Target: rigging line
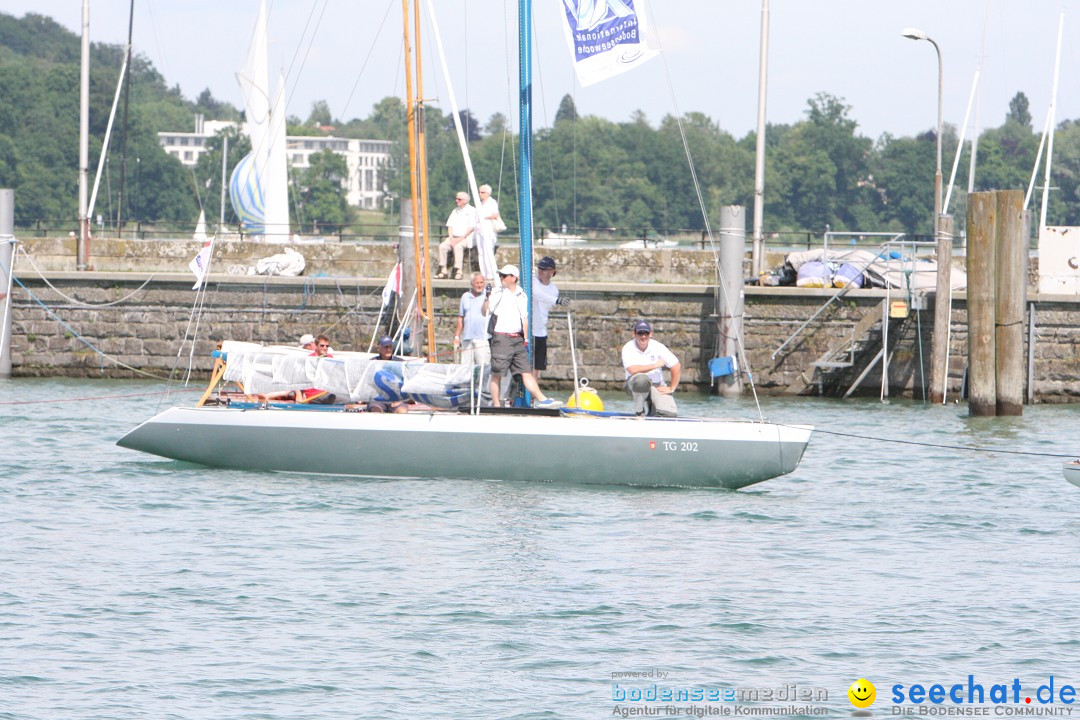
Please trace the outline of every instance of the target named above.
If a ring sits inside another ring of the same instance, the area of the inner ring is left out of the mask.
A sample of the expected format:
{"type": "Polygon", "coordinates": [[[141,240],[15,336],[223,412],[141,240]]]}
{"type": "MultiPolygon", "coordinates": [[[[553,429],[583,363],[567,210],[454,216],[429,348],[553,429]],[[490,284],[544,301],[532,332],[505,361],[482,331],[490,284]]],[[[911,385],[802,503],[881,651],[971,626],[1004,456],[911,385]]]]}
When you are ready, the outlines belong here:
{"type": "Polygon", "coordinates": [[[166,56],[161,46],[156,29],[156,20],[154,16],[153,8],[154,2],[151,0],[147,5],[150,17],[150,23],[151,31],[154,41],[154,45],[156,46],[162,68],[162,77],[172,77],[166,56]]]}
{"type": "MultiPolygon", "coordinates": [[[[322,11],[308,41],[308,44],[299,68],[296,72],[291,91],[286,93],[286,97],[290,98],[294,95],[305,65],[309,53],[327,6],[328,0],[324,0],[322,11]]],[[[289,78],[293,73],[293,69],[296,65],[297,57],[306,37],[318,3],[312,3],[312,5],[300,38],[296,46],[285,76],[287,84],[289,78]]]]}
{"type": "Polygon", "coordinates": [[[72,334],[73,337],[85,345],[101,357],[135,373],[156,379],[166,380],[167,378],[147,372],[129,365],[105,353],[87,340],[70,325],[61,318],[41,300],[18,278],[12,276],[14,280],[28,295],[32,300],[43,308],[46,313],[72,334]]]}
{"type": "MultiPolygon", "coordinates": [[[[652,7],[650,6],[649,13],[656,35],[659,54],[661,58],[676,119],[702,215],[705,228],[714,257],[714,261],[718,276],[718,286],[727,307],[735,307],[728,296],[719,259],[719,254],[710,223],[699,180],[696,172],[670,72],[652,7]]],[[[741,356],[754,401],[760,418],[765,419],[753,378],[752,370],[743,340],[742,327],[736,335],[737,354],[741,356]]]]}
{"type": "Polygon", "coordinates": [[[387,20],[391,10],[394,6],[397,0],[389,0],[387,7],[371,45],[359,71],[352,87],[341,111],[341,118],[347,117],[347,110],[350,104],[365,70],[372,55],[377,41],[381,35],[384,26],[387,20]]]}
{"type": "Polygon", "coordinates": [[[32,257],[22,246],[16,248],[28,261],[39,277],[47,286],[70,304],[80,307],[92,309],[93,308],[103,308],[117,305],[126,301],[142,290],[156,277],[156,273],[150,275],[144,283],[130,293],[119,299],[111,302],[99,304],[88,303],[80,301],[65,294],[53,285],[43,274],[33,261],[32,257]]]}
{"type": "MultiPolygon", "coordinates": [[[[31,400],[9,401],[0,401],[0,405],[21,405],[44,404],[55,404],[73,402],[93,401],[111,399],[123,399],[137,397],[155,396],[160,395],[160,391],[149,393],[142,393],[111,395],[94,396],[71,398],[58,398],[31,400]]],[[[201,392],[200,388],[191,388],[184,391],[187,392],[201,392]]]]}
{"type": "MultiPolygon", "coordinates": [[[[854,439],[865,440],[940,449],[972,452],[1005,454],[1023,456],[1063,458],[1076,458],[1075,454],[1050,453],[992,448],[955,445],[863,435],[825,430],[815,427],[813,432],[823,434],[854,439]]],[[[806,427],[778,423],[773,423],[781,427],[793,428],[806,427]]]]}

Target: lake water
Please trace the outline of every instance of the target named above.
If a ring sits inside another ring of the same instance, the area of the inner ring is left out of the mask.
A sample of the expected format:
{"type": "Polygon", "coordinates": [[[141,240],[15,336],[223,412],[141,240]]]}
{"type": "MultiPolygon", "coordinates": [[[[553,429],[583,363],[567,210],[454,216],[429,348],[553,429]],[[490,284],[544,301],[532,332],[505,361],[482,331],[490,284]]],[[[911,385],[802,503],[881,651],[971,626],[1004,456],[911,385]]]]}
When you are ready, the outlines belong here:
{"type": "MultiPolygon", "coordinates": [[[[0,380],[0,711],[0,719],[57,718],[604,718],[651,708],[685,717],[790,703],[619,702],[618,693],[638,688],[816,688],[828,693],[812,712],[851,717],[847,686],[863,676],[878,687],[874,715],[890,716],[892,685],[978,682],[986,687],[1019,679],[1029,696],[1052,675],[1057,686],[1080,683],[1077,555],[1080,548],[1080,490],[1064,482],[1057,458],[902,445],[886,439],[1049,454],[1080,453],[1080,407],[1036,405],[1015,419],[968,419],[964,406],[788,399],[762,401],[769,420],[815,424],[819,428],[797,472],[741,491],[628,489],[467,481],[385,481],[207,469],[146,456],[114,446],[118,436],[159,409],[156,383],[112,381],[0,380]],[[29,399],[69,399],[63,403],[8,404],[29,399]],[[637,678],[613,674],[651,671],[669,675],[637,678]]],[[[753,415],[752,402],[679,396],[684,414],[753,415]]]]}

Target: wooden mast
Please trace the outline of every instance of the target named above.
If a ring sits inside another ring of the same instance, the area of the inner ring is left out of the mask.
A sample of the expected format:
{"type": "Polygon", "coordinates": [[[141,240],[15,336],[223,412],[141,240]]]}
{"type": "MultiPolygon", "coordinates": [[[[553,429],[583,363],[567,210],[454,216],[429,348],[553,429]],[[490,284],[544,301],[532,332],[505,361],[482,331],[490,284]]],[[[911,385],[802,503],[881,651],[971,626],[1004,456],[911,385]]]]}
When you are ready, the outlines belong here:
{"type": "Polygon", "coordinates": [[[414,250],[417,315],[423,317],[421,301],[427,283],[423,270],[420,241],[421,225],[420,219],[418,177],[418,166],[416,149],[415,110],[412,80],[411,57],[412,49],[410,44],[409,25],[409,9],[408,0],[402,0],[407,101],[406,106],[410,187],[411,195],[412,229],[414,250]]]}
{"type": "MultiPolygon", "coordinates": [[[[423,87],[422,60],[420,37],[421,26],[420,15],[420,0],[414,0],[414,8],[416,68],[416,121],[417,137],[420,216],[422,222],[423,256],[422,266],[425,272],[429,272],[429,205],[427,173],[426,144],[423,87]]],[[[436,362],[436,347],[434,335],[434,322],[432,288],[430,279],[426,279],[424,300],[427,322],[427,354],[429,362],[436,362]]]]}

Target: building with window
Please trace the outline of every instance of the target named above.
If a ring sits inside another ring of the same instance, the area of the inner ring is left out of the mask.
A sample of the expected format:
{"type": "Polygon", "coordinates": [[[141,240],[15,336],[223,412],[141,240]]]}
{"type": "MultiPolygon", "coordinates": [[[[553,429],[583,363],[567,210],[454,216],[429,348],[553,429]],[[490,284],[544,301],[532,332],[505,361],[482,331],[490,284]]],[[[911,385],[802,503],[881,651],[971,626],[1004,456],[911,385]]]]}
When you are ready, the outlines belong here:
{"type": "MultiPolygon", "coordinates": [[[[304,170],[310,167],[310,156],[326,149],[345,157],[348,175],[343,183],[349,205],[366,209],[382,208],[388,201],[385,173],[391,162],[393,141],[342,138],[330,136],[287,136],[286,141],[288,166],[293,170],[304,170]]],[[[194,132],[158,132],[159,143],[165,151],[177,158],[186,166],[195,167],[201,155],[207,151],[207,142],[220,131],[233,127],[236,123],[225,121],[207,121],[200,115],[196,117],[194,132]]]]}

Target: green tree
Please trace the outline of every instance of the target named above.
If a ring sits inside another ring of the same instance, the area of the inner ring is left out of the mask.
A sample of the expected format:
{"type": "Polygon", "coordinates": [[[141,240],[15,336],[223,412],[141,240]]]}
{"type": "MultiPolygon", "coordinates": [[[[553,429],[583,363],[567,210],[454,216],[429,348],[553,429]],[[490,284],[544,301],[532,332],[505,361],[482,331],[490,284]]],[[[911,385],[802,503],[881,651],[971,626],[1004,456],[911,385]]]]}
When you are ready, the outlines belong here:
{"type": "Polygon", "coordinates": [[[301,227],[311,227],[314,233],[320,227],[332,226],[336,228],[345,224],[348,219],[348,208],[342,184],[346,178],[348,170],[344,157],[328,150],[309,155],[309,168],[294,174],[294,192],[290,193],[292,216],[301,227]]]}

